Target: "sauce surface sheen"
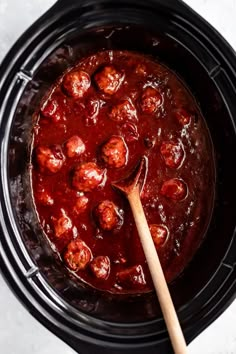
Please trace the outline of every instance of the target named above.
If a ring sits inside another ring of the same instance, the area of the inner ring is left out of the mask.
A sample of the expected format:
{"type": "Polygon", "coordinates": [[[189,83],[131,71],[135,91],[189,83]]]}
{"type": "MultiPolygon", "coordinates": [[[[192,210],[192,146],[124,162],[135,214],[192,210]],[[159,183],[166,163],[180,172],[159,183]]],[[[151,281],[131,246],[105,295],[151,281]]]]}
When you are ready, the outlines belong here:
{"type": "Polygon", "coordinates": [[[138,293],[152,290],[153,286],[129,205],[125,198],[111,187],[111,183],[125,177],[135,167],[141,156],[145,155],[148,159],[148,174],[141,198],[144,209],[157,250],[168,282],[176,278],[191,260],[203,237],[211,215],[214,193],[214,167],[212,145],[206,125],[194,98],[178,77],[166,67],[150,57],[127,51],[104,51],[83,59],[74,67],[64,73],[52,87],[41,103],[34,128],[32,183],[35,205],[42,228],[67,267],[76,273],[82,280],[96,288],[115,293],[138,293]]]}

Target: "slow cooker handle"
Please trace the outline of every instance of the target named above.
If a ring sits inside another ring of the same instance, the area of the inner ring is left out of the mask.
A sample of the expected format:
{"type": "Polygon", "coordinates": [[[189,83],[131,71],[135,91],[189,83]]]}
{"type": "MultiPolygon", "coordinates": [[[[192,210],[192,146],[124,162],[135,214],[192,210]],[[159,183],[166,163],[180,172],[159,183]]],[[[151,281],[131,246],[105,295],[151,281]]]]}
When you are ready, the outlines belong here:
{"type": "MultiPolygon", "coordinates": [[[[188,5],[185,4],[183,0],[149,0],[151,5],[151,3],[153,3],[158,4],[175,9],[175,10],[181,6],[188,8],[188,5]]],[[[57,0],[57,4],[60,6],[67,6],[65,7],[75,4],[79,5],[77,4],[81,3],[81,5],[87,4],[85,5],[96,5],[96,0],[89,0],[91,1],[85,0],[57,0]]],[[[130,4],[134,3],[135,5],[139,4],[141,5],[146,3],[146,0],[128,0],[127,3],[129,2],[130,4]]],[[[117,1],[115,0],[103,0],[104,3],[111,3],[117,4],[117,1]]],[[[126,3],[126,1],[123,2],[126,3]]]]}

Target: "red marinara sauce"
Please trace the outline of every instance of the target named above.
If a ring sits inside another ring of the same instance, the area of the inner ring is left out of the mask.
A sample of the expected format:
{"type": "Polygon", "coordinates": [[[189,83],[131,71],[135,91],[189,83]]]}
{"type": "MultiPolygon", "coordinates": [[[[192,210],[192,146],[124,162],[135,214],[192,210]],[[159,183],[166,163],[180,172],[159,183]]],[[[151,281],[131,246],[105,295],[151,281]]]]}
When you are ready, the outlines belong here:
{"type": "Polygon", "coordinates": [[[66,266],[85,282],[96,288],[115,293],[138,293],[150,291],[153,287],[149,272],[128,202],[112,188],[111,183],[121,179],[130,173],[143,154],[148,158],[148,175],[141,197],[142,202],[154,241],[168,282],[172,281],[183,270],[194,254],[202,239],[208,224],[213,204],[215,176],[212,145],[206,125],[194,98],[178,77],[173,72],[150,57],[127,51],[103,51],[82,60],[58,79],[44,99],[37,114],[38,118],[34,130],[32,182],[35,205],[41,226],[66,266]]]}

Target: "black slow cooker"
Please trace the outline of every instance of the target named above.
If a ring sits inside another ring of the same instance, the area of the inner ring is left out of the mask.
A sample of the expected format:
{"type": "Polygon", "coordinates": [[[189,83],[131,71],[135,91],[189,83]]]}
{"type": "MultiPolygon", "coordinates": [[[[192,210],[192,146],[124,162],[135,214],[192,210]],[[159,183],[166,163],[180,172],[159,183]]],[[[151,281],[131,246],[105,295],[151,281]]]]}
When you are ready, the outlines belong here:
{"type": "Polygon", "coordinates": [[[63,71],[84,56],[102,49],[128,49],[151,54],[174,70],[186,83],[196,98],[208,125],[214,146],[217,178],[214,208],[210,224],[204,241],[189,265],[180,277],[170,284],[170,289],[186,339],[188,343],[216,319],[235,298],[236,290],[236,241],[235,236],[236,214],[235,202],[236,198],[236,57],[234,52],[219,34],[183,2],[176,0],[85,0],[58,0],[56,4],[21,37],[7,55],[0,68],[0,152],[1,160],[0,201],[0,267],[6,281],[23,304],[42,324],[81,354],[118,353],[171,353],[172,349],[158,303],[154,294],[135,296],[116,296],[90,289],[70,275],[53,253],[46,241],[39,226],[32,202],[29,167],[32,136],[32,114],[48,88],[63,71]]]}

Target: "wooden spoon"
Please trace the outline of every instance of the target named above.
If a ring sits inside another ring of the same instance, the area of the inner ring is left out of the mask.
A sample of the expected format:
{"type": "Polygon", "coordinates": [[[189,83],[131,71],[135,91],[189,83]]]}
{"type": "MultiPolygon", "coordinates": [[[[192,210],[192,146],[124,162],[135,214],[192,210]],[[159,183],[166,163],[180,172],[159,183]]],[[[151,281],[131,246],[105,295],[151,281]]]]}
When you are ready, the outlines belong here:
{"type": "Polygon", "coordinates": [[[118,182],[112,183],[113,187],[125,194],[130,204],[143,249],[149,268],[156,292],[162,311],[169,334],[170,338],[175,354],[187,354],[187,347],[170,294],[155,246],[148,225],[140,199],[140,194],[145,183],[146,179],[148,163],[148,159],[144,155],[132,174],[123,180],[118,182]]]}

